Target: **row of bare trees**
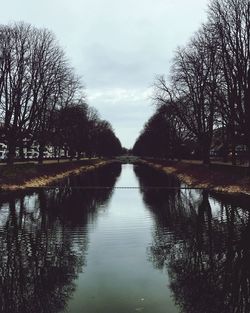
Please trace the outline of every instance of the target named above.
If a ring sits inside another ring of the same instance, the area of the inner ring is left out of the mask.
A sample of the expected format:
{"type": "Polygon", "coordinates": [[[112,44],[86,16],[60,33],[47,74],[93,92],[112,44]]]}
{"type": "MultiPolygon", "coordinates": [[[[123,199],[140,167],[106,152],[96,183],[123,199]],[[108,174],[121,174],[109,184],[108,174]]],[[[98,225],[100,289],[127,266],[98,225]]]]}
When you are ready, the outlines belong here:
{"type": "Polygon", "coordinates": [[[75,133],[76,129],[69,130],[70,125],[73,127],[87,130],[87,125],[92,124],[93,128],[97,127],[106,123],[106,127],[112,134],[113,139],[117,141],[111,127],[106,122],[100,121],[96,113],[91,115],[92,110],[86,105],[82,85],[79,77],[77,77],[65,56],[64,52],[59,45],[53,33],[46,29],[39,29],[24,23],[18,23],[9,25],[0,25],[0,118],[2,138],[5,140],[8,148],[8,162],[13,163],[16,153],[17,146],[22,151],[24,139],[29,139],[30,144],[36,140],[39,144],[39,161],[42,162],[45,146],[51,138],[57,139],[57,146],[66,145],[71,151],[75,150],[82,151],[86,143],[82,142],[82,147],[79,148],[80,143],[74,144],[75,138],[70,138],[65,133],[74,133],[75,137],[82,138],[75,133]],[[55,128],[61,123],[55,122],[59,115],[65,115],[66,111],[69,115],[67,129],[55,128]],[[69,120],[77,110],[80,114],[75,127],[74,122],[69,120]]]}
{"type": "MultiPolygon", "coordinates": [[[[208,12],[208,20],[192,38],[186,46],[177,49],[172,65],[170,78],[166,79],[162,76],[158,77],[155,84],[154,100],[158,108],[163,106],[171,108],[171,115],[168,119],[178,119],[179,122],[175,132],[183,134],[180,138],[189,136],[191,141],[195,142],[199,148],[199,156],[205,164],[209,164],[210,151],[215,131],[220,131],[221,137],[225,152],[231,151],[233,164],[235,161],[235,148],[237,144],[244,144],[247,148],[250,162],[250,0],[210,0],[208,12]]],[[[140,137],[145,134],[145,128],[140,137]]],[[[165,143],[168,144],[168,138],[165,143]]]]}

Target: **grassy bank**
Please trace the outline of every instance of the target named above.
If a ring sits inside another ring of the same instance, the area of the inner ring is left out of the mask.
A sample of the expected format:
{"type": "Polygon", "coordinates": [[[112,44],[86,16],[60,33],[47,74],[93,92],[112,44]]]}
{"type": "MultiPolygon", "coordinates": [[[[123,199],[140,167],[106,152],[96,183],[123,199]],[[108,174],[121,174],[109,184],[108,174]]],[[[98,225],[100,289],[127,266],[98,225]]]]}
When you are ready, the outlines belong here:
{"type": "Polygon", "coordinates": [[[9,166],[5,165],[0,166],[0,190],[16,190],[28,188],[42,187],[47,186],[53,183],[70,175],[77,175],[89,171],[94,170],[99,167],[100,167],[105,165],[113,161],[108,161],[96,159],[94,160],[84,160],[71,162],[59,163],[52,163],[40,165],[31,163],[23,164],[17,164],[9,166]]]}
{"type": "Polygon", "coordinates": [[[247,174],[248,169],[240,168],[236,166],[222,165],[221,166],[215,165],[206,166],[202,164],[195,164],[191,162],[163,161],[157,160],[141,160],[141,162],[148,165],[160,170],[164,171],[165,173],[174,175],[180,180],[186,184],[191,187],[198,188],[206,188],[214,191],[219,192],[234,194],[243,194],[250,195],[250,178],[247,174]]]}

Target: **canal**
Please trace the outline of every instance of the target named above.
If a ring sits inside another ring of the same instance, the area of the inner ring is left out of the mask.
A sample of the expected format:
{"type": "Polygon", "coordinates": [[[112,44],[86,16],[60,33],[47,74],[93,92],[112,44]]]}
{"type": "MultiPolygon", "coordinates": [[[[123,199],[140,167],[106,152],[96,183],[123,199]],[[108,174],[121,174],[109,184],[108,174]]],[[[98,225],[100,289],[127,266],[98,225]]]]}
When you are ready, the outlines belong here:
{"type": "Polygon", "coordinates": [[[71,177],[49,188],[31,189],[16,193],[0,193],[0,312],[7,313],[100,313],[127,313],[131,312],[160,313],[217,313],[250,312],[250,234],[249,201],[211,194],[206,190],[189,189],[174,178],[142,165],[122,164],[118,163],[101,168],[95,172],[76,177],[71,177]]]}

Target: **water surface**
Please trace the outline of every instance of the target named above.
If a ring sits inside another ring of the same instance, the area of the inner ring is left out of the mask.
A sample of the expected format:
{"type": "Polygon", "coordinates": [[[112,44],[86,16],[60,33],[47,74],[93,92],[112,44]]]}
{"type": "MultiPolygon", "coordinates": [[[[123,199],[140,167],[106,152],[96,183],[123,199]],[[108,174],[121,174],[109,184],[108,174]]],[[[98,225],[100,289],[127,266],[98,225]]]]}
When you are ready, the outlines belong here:
{"type": "Polygon", "coordinates": [[[0,291],[1,295],[0,312],[12,313],[29,312],[116,313],[142,312],[149,313],[213,313],[250,312],[250,240],[248,201],[240,202],[227,197],[211,195],[205,190],[186,189],[175,179],[147,167],[115,164],[80,177],[72,177],[60,183],[57,187],[29,190],[18,193],[2,193],[0,199],[0,291]]]}

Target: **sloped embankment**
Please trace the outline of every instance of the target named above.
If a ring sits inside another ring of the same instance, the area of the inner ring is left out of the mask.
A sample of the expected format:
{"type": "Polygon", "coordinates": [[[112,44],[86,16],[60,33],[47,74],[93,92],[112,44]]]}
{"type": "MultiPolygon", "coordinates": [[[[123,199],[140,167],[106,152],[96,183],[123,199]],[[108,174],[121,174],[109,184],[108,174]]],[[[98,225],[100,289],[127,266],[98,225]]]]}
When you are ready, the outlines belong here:
{"type": "Polygon", "coordinates": [[[44,187],[49,185],[57,181],[65,178],[71,175],[78,175],[85,172],[92,171],[102,166],[104,166],[113,162],[112,160],[102,160],[97,159],[93,160],[83,160],[71,162],[57,163],[47,163],[40,165],[32,163],[12,165],[11,166],[5,165],[0,165],[0,190],[18,190],[28,188],[44,187]]]}
{"type": "Polygon", "coordinates": [[[163,171],[167,174],[175,175],[178,179],[186,184],[191,187],[209,189],[218,192],[233,194],[243,194],[250,195],[250,177],[248,174],[248,168],[236,167],[228,165],[221,165],[213,164],[209,166],[206,166],[202,164],[197,164],[190,162],[165,161],[153,160],[140,160],[141,163],[146,164],[155,168],[163,171]]]}

